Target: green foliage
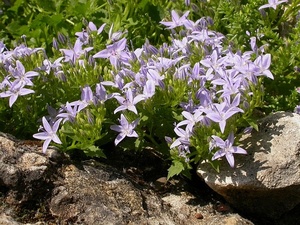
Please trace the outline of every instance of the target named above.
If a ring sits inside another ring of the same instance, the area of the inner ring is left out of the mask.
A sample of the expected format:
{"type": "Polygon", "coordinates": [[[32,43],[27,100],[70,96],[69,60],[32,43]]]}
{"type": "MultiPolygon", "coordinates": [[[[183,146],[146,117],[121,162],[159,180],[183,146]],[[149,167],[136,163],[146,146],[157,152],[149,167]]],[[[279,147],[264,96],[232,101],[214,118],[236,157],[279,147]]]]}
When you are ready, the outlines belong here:
{"type": "MultiPolygon", "coordinates": [[[[272,55],[271,71],[275,80],[258,79],[258,85],[249,88],[253,95],[246,93],[249,108],[244,108],[245,114],[234,116],[229,122],[223,135],[216,124],[210,127],[196,126],[191,141],[191,151],[187,159],[179,155],[176,148],[170,150],[165,140],[166,136],[174,137],[174,124],[183,119],[179,103],[189,101],[189,95],[194,96],[200,85],[196,83],[189,87],[186,80],[174,79],[176,67],[164,72],[165,89],[157,89],[154,97],[137,106],[139,115],[129,112],[124,113],[130,123],[140,116],[137,130],[139,137],[134,141],[127,139],[121,142],[119,146],[125,150],[141,150],[150,146],[172,162],[167,178],[180,174],[190,177],[189,172],[193,165],[212,157],[213,153],[209,151],[209,139],[212,134],[225,138],[231,130],[239,134],[241,129],[249,125],[258,130],[256,112],[257,108],[267,114],[273,111],[292,111],[299,102],[299,95],[295,90],[300,84],[300,41],[300,24],[299,20],[300,0],[296,0],[277,6],[276,10],[269,8],[258,11],[259,6],[268,3],[264,0],[213,0],[207,1],[197,0],[191,1],[191,6],[185,6],[184,1],[148,0],[45,0],[13,0],[0,2],[1,13],[0,18],[0,38],[9,49],[23,42],[29,47],[42,47],[46,51],[40,50],[27,56],[13,59],[22,61],[26,71],[39,71],[47,54],[52,61],[61,56],[61,52],[53,47],[53,40],[59,33],[67,37],[67,41],[59,44],[59,48],[68,49],[75,39],[74,33],[85,29],[90,20],[98,26],[106,22],[105,31],[99,36],[91,32],[93,49],[88,55],[92,55],[112,42],[108,39],[110,26],[114,31],[122,31],[128,40],[130,50],[140,47],[148,40],[155,47],[171,42],[170,33],[158,23],[163,20],[168,21],[172,20],[169,12],[173,9],[181,13],[190,10],[189,18],[195,21],[201,17],[211,18],[215,22],[208,27],[226,35],[225,46],[235,51],[247,51],[252,50],[249,41],[250,37],[256,37],[257,45],[266,47],[264,51],[272,55]]],[[[29,138],[36,132],[41,118],[48,114],[47,110],[49,105],[57,109],[64,104],[80,99],[80,90],[87,85],[93,89],[100,80],[111,80],[118,71],[109,64],[107,60],[99,60],[96,66],[88,62],[88,56],[80,56],[85,66],[80,65],[78,61],[73,65],[64,62],[61,75],[42,72],[34,79],[33,94],[20,97],[11,108],[7,106],[7,99],[0,98],[0,123],[1,131],[12,133],[18,137],[29,138]]],[[[63,150],[69,152],[78,148],[90,157],[105,157],[101,149],[105,144],[113,142],[116,135],[110,128],[111,124],[116,124],[119,117],[113,112],[118,105],[116,99],[91,106],[77,114],[75,123],[64,122],[59,132],[63,150]]],[[[205,52],[199,45],[190,49],[192,55],[186,63],[193,65],[203,59],[205,52]]],[[[1,81],[7,75],[1,63],[0,72],[1,81]]],[[[107,87],[107,94],[112,94],[118,91],[115,87],[107,87]]],[[[214,168],[218,171],[218,161],[209,160],[214,168]]],[[[140,67],[132,62],[134,72],[138,72],[140,67]]],[[[172,35],[176,37],[176,28],[172,35]]],[[[128,77],[125,84],[131,81],[128,77]]]]}
{"type": "Polygon", "coordinates": [[[128,37],[131,41],[133,46],[137,47],[142,45],[147,38],[152,43],[162,43],[167,40],[168,33],[163,30],[159,23],[166,15],[169,15],[169,10],[175,8],[184,10],[184,4],[169,1],[153,0],[116,0],[112,1],[102,0],[50,0],[46,1],[42,0],[14,0],[6,2],[0,2],[0,7],[3,12],[0,16],[0,40],[6,43],[7,47],[10,48],[23,41],[22,35],[26,36],[27,45],[30,47],[42,47],[46,49],[47,54],[52,54],[51,50],[53,39],[59,32],[70,37],[74,41],[74,34],[86,26],[87,22],[92,21],[96,24],[100,24],[107,23],[109,26],[114,24],[114,31],[127,31],[128,37]]]}

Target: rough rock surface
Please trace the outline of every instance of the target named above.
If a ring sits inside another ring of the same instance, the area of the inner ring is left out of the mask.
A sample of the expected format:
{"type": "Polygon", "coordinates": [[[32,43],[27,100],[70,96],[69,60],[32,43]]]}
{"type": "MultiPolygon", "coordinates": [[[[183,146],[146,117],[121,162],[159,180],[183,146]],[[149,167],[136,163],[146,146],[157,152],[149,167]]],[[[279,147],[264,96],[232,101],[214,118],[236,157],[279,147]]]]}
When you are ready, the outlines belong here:
{"type": "Polygon", "coordinates": [[[208,165],[204,163],[198,166],[198,173],[212,189],[224,197],[234,207],[253,215],[263,218],[269,217],[279,224],[299,224],[300,214],[300,115],[292,113],[279,112],[268,116],[260,121],[258,132],[254,131],[250,134],[243,136],[240,144],[247,150],[248,155],[235,155],[237,169],[231,169],[224,158],[221,163],[220,173],[218,174],[208,165]]]}
{"type": "MultiPolygon", "coordinates": [[[[143,179],[138,168],[128,167],[125,161],[115,161],[119,168],[91,159],[77,161],[60,153],[54,148],[49,148],[46,155],[41,153],[41,147],[36,146],[36,142],[30,142],[18,141],[12,136],[0,133],[0,224],[25,225],[84,224],[93,225],[126,224],[173,225],[178,224],[249,225],[253,223],[237,214],[224,202],[217,200],[217,196],[203,187],[199,186],[199,190],[192,192],[193,188],[184,181],[179,179],[168,182],[163,178],[151,181],[143,179]]],[[[152,163],[157,168],[159,163],[152,163]]],[[[147,157],[147,161],[152,160],[147,157]]]]}

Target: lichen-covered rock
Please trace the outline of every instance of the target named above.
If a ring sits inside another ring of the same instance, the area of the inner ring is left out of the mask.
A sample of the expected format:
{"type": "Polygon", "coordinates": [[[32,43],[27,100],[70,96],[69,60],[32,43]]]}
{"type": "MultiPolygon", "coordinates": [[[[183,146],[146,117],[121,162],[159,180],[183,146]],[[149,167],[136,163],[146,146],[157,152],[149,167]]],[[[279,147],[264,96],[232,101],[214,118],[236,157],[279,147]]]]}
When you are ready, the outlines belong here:
{"type": "MultiPolygon", "coordinates": [[[[172,191],[162,194],[152,187],[150,182],[145,184],[136,182],[126,173],[106,164],[93,160],[87,160],[75,163],[70,158],[51,147],[43,154],[38,143],[31,143],[21,141],[0,132],[0,224],[31,225],[73,224],[92,225],[126,224],[137,225],[143,224],[156,225],[168,225],[189,224],[205,225],[210,224],[219,225],[223,224],[252,225],[250,221],[229,210],[225,213],[214,209],[213,203],[208,203],[198,198],[179,185],[172,191]]],[[[131,167],[131,173],[136,171],[131,167]]]]}
{"type": "Polygon", "coordinates": [[[300,202],[300,115],[292,113],[279,112],[268,116],[260,121],[258,132],[254,131],[250,134],[244,136],[241,141],[242,146],[247,150],[248,155],[235,155],[237,168],[231,169],[224,158],[221,163],[220,173],[218,173],[205,163],[199,165],[198,169],[198,173],[212,189],[224,197],[227,201],[240,210],[264,218],[268,217],[278,220],[279,218],[286,217],[291,210],[299,208],[300,202]]]}

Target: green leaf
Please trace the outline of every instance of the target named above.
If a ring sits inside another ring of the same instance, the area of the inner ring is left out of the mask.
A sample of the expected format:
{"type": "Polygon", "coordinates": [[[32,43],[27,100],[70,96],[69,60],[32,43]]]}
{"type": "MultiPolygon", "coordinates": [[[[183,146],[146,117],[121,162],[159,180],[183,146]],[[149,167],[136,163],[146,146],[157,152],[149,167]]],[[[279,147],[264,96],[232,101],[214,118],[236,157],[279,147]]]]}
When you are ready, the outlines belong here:
{"type": "Polygon", "coordinates": [[[84,149],[84,153],[88,156],[93,157],[97,157],[106,158],[105,154],[103,153],[102,149],[99,148],[99,147],[92,145],[90,146],[86,149],[84,149]]]}
{"type": "Polygon", "coordinates": [[[257,123],[254,119],[250,118],[247,118],[246,121],[250,124],[248,125],[252,126],[257,132],[259,128],[258,127],[257,123]]]}
{"type": "Polygon", "coordinates": [[[167,179],[169,179],[174,176],[180,174],[185,169],[183,163],[179,161],[173,161],[173,163],[169,169],[168,170],[168,174],[167,179]]]}

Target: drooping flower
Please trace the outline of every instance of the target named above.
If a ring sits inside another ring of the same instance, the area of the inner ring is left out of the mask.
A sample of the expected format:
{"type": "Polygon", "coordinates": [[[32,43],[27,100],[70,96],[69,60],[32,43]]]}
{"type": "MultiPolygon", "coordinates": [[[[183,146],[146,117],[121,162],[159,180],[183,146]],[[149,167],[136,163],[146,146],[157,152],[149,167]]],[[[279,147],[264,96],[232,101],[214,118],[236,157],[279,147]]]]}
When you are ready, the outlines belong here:
{"type": "Polygon", "coordinates": [[[59,127],[60,123],[62,119],[58,119],[51,127],[50,125],[44,116],[42,119],[43,127],[44,132],[37,133],[32,136],[37,139],[44,140],[43,146],[42,151],[43,149],[43,153],[45,153],[51,141],[52,141],[58,144],[62,144],[62,143],[57,134],[56,134],[59,127]]]}
{"type": "Polygon", "coordinates": [[[139,121],[139,119],[137,119],[134,121],[130,123],[127,120],[123,114],[122,113],[119,122],[120,120],[120,125],[114,125],[110,126],[111,130],[113,130],[119,132],[119,133],[115,140],[115,145],[117,145],[126,137],[138,137],[138,134],[134,130],[137,125],[139,121]]]}
{"type": "Polygon", "coordinates": [[[233,146],[234,141],[234,137],[233,132],[231,132],[228,137],[225,141],[220,138],[220,137],[213,135],[212,138],[212,146],[220,148],[217,152],[213,155],[212,160],[215,160],[221,157],[225,156],[229,164],[233,169],[234,165],[234,158],[233,154],[247,154],[246,150],[245,150],[242,148],[237,146],[233,146]]]}

